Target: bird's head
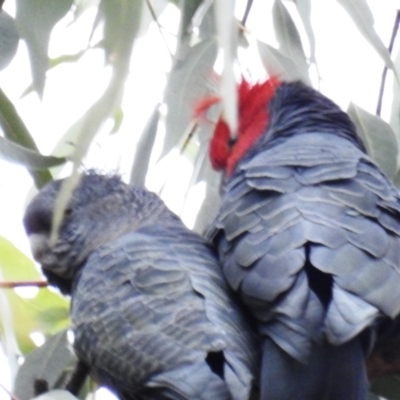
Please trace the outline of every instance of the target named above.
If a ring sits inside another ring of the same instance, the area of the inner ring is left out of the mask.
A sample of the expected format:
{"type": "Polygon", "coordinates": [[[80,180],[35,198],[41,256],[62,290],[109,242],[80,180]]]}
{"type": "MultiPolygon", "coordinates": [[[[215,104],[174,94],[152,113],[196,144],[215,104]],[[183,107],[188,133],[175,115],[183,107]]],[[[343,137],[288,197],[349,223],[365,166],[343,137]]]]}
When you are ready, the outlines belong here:
{"type": "MultiPolygon", "coordinates": [[[[250,83],[243,78],[238,85],[238,130],[235,134],[231,132],[227,123],[222,115],[216,124],[213,136],[210,142],[209,153],[212,165],[215,170],[225,170],[228,176],[232,174],[239,160],[247,153],[257,140],[265,131],[267,127],[269,118],[268,105],[275,93],[276,88],[281,84],[278,78],[273,77],[263,82],[255,83],[250,83]]],[[[211,106],[221,101],[221,97],[213,96],[204,99],[197,104],[195,111],[195,117],[202,117],[211,106]]]]}
{"type": "Polygon", "coordinates": [[[79,183],[72,193],[55,241],[51,236],[54,212],[57,205],[57,199],[64,180],[57,180],[50,183],[39,192],[27,207],[23,221],[26,232],[29,238],[34,258],[41,264],[43,271],[50,283],[60,288],[63,293],[70,293],[72,281],[83,266],[91,253],[108,242],[157,218],[164,214],[166,208],[158,197],[144,189],[128,185],[121,181],[120,176],[109,176],[90,172],[82,175],[79,183]]]}

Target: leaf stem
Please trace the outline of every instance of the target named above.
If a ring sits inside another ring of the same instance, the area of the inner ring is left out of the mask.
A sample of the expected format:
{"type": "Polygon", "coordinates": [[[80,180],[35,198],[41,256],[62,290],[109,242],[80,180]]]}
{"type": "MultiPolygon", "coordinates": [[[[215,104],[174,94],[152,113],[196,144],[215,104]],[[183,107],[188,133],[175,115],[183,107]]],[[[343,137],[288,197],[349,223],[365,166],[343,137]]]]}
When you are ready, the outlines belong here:
{"type": "Polygon", "coordinates": [[[253,0],[248,0],[245,11],[244,15],[242,19],[241,24],[243,26],[245,26],[250,12],[251,8],[253,4],[253,0]]]}

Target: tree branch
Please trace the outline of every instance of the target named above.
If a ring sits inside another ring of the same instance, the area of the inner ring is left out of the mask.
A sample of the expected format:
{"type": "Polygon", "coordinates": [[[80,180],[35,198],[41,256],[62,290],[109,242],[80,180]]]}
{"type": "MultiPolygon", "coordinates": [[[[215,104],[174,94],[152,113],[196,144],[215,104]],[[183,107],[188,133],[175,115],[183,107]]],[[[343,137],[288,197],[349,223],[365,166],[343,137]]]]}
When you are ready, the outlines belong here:
{"type": "Polygon", "coordinates": [[[10,288],[12,289],[18,287],[36,287],[41,288],[46,287],[49,285],[47,281],[0,281],[0,288],[10,288]]]}

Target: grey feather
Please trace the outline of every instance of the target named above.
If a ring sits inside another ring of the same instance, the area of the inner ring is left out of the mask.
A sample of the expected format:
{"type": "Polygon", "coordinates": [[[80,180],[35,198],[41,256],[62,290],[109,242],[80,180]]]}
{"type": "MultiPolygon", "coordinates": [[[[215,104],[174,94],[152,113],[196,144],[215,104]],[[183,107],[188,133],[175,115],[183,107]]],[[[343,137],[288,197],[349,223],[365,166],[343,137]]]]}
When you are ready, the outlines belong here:
{"type": "Polygon", "coordinates": [[[254,386],[258,366],[257,337],[252,331],[252,325],[232,296],[222,276],[219,265],[212,249],[201,237],[189,231],[175,215],[169,211],[158,197],[143,189],[126,185],[117,177],[108,177],[92,173],[82,176],[81,182],[74,192],[56,242],[50,242],[51,220],[60,182],[53,182],[43,189],[28,207],[24,220],[29,237],[40,237],[41,243],[34,253],[51,282],[72,296],[71,317],[75,336],[74,347],[79,359],[89,367],[91,375],[102,384],[114,391],[120,398],[128,400],[151,399],[224,399],[247,400],[254,386]]]}
{"type": "Polygon", "coordinates": [[[269,122],[266,129],[238,163],[232,175],[226,177],[221,209],[208,235],[218,247],[224,273],[229,283],[256,317],[259,330],[264,338],[263,363],[261,381],[263,399],[300,399],[365,400],[367,386],[364,361],[378,331],[380,335],[400,313],[400,193],[369,158],[348,116],[329,100],[317,92],[298,83],[282,83],[268,104],[269,122]],[[340,356],[346,363],[343,367],[350,375],[342,374],[340,356]]]}

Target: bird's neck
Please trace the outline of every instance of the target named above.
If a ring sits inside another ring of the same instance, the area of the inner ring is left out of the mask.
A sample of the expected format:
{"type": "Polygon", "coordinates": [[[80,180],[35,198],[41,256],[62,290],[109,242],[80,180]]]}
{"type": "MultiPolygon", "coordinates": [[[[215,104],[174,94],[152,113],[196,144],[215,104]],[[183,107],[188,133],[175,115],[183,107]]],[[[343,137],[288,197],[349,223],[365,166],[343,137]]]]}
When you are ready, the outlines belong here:
{"type": "Polygon", "coordinates": [[[330,100],[316,91],[307,87],[298,81],[293,83],[284,83],[278,88],[274,97],[269,104],[269,124],[267,129],[261,140],[263,146],[269,146],[277,141],[284,140],[295,135],[311,133],[326,134],[331,134],[348,139],[355,145],[365,152],[365,147],[357,135],[354,126],[347,114],[342,111],[339,107],[330,100]]]}

